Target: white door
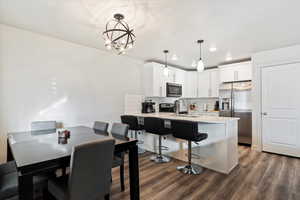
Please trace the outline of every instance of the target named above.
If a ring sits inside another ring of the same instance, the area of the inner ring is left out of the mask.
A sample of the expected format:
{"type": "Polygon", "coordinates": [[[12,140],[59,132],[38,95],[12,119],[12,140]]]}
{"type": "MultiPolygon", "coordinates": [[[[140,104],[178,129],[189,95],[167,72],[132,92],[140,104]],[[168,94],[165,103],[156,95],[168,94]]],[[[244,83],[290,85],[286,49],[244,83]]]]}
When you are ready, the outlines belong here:
{"type": "Polygon", "coordinates": [[[300,81],[299,77],[300,71],[300,63],[295,64],[290,64],[278,66],[263,68],[262,73],[262,128],[263,150],[270,152],[300,157],[300,122],[299,118],[300,104],[300,81]]]}

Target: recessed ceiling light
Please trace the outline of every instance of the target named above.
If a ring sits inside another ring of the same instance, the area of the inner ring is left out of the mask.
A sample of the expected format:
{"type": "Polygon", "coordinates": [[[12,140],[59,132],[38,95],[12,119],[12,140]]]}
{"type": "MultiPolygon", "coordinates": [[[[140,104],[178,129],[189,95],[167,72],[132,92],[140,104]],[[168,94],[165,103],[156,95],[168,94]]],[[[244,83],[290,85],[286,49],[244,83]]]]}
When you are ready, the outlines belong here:
{"type": "Polygon", "coordinates": [[[213,46],[214,47],[210,47],[209,51],[212,52],[218,51],[217,50],[217,48],[213,46]]]}
{"type": "Polygon", "coordinates": [[[176,54],[173,54],[171,59],[175,61],[179,59],[178,58],[176,54]]]}

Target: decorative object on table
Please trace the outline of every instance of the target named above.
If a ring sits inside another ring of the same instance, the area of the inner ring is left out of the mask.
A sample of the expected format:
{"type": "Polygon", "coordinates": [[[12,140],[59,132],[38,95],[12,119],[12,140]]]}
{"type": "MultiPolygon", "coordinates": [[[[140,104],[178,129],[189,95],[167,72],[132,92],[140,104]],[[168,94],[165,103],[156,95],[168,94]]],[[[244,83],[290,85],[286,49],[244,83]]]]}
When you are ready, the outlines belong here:
{"type": "Polygon", "coordinates": [[[204,71],[204,64],[202,58],[201,44],[205,41],[203,40],[197,40],[197,42],[199,45],[200,52],[200,56],[197,64],[197,71],[200,72],[204,71]]]}
{"type": "Polygon", "coordinates": [[[113,49],[120,55],[125,53],[125,51],[132,48],[135,40],[135,36],[133,32],[133,29],[130,29],[129,25],[124,21],[124,15],[118,13],[114,15],[114,19],[113,19],[108,22],[107,22],[105,31],[103,33],[103,37],[105,41],[105,46],[108,50],[113,49]]]}
{"type": "Polygon", "coordinates": [[[70,137],[70,131],[68,130],[58,130],[58,143],[61,144],[67,144],[68,140],[70,137]]]}
{"type": "Polygon", "coordinates": [[[168,50],[164,50],[163,52],[165,55],[165,66],[163,72],[164,76],[168,77],[169,73],[168,65],[167,61],[167,57],[169,52],[168,50]]]}
{"type": "Polygon", "coordinates": [[[189,107],[191,111],[195,111],[196,109],[196,105],[197,104],[193,103],[189,105],[189,107]]]}

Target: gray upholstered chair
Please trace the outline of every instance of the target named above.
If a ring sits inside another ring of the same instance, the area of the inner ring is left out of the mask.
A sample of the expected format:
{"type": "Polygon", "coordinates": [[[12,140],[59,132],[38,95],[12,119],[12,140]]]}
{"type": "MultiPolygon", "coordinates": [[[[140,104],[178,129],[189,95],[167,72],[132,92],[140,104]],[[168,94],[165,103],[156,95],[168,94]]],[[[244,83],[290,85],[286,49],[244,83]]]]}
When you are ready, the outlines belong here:
{"type": "Polygon", "coordinates": [[[3,164],[0,165],[0,199],[17,199],[18,195],[18,176],[16,167],[14,161],[13,161],[3,164]]]}
{"type": "MultiPolygon", "coordinates": [[[[35,132],[35,134],[48,134],[56,132],[57,125],[56,121],[34,121],[32,122],[31,123],[31,131],[35,132]]],[[[48,178],[55,175],[53,174],[55,173],[53,170],[53,173],[51,172],[46,173],[38,175],[37,175],[33,178],[39,180],[35,187],[36,192],[41,192],[44,194],[45,191],[47,191],[47,188],[48,178]]],[[[65,168],[62,169],[62,174],[65,174],[65,168]]]]}
{"type": "MultiPolygon", "coordinates": [[[[129,126],[126,124],[118,123],[114,123],[111,130],[111,134],[114,138],[122,140],[128,140],[128,132],[129,126]]],[[[119,153],[115,153],[114,156],[113,164],[113,168],[118,167],[120,167],[120,177],[121,191],[124,191],[125,189],[124,176],[124,161],[125,153],[123,152],[119,153]]]]}
{"type": "Polygon", "coordinates": [[[35,121],[31,123],[31,131],[41,131],[52,130],[56,130],[57,126],[56,128],[56,121],[35,121]]]}
{"type": "Polygon", "coordinates": [[[108,135],[108,131],[109,123],[100,121],[95,121],[93,127],[93,128],[95,132],[95,133],[99,134],[108,135]]]}
{"type": "MultiPolygon", "coordinates": [[[[11,161],[0,165],[0,200],[18,200],[18,174],[15,161],[11,161]]],[[[33,183],[34,181],[34,193],[38,192],[36,189],[40,187],[41,183],[45,182],[45,179],[41,176],[34,176],[33,183]]]]}
{"type": "Polygon", "coordinates": [[[69,176],[65,176],[49,180],[48,185],[49,193],[53,196],[58,200],[78,200],[89,199],[87,200],[109,199],[110,190],[111,184],[111,171],[113,159],[114,145],[115,141],[111,138],[107,138],[109,139],[105,139],[84,144],[74,147],[71,155],[70,172],[69,176]]]}

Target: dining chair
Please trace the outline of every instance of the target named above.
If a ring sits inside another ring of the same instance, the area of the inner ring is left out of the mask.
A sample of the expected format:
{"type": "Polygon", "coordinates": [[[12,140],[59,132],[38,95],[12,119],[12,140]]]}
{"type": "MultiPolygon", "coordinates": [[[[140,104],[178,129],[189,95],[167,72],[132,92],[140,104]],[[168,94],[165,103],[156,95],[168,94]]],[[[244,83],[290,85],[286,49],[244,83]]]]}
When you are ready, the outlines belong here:
{"type": "Polygon", "coordinates": [[[0,165],[0,199],[17,199],[18,195],[18,176],[16,167],[14,161],[13,161],[3,164],[0,165]]]}
{"type": "Polygon", "coordinates": [[[48,183],[48,192],[58,200],[80,200],[87,199],[94,200],[103,198],[107,200],[110,198],[111,176],[111,171],[113,159],[114,145],[115,142],[113,138],[109,138],[79,145],[74,147],[72,151],[70,165],[70,172],[69,176],[64,176],[57,178],[50,179],[48,183]]]}
{"type": "MultiPolygon", "coordinates": [[[[113,123],[111,131],[111,134],[114,138],[122,140],[128,140],[128,131],[129,127],[127,124],[117,123],[113,123]]],[[[114,154],[113,167],[113,168],[118,167],[120,167],[120,179],[121,191],[124,191],[125,189],[124,176],[124,161],[125,153],[123,152],[120,153],[118,152],[114,154]]]]}
{"type": "Polygon", "coordinates": [[[56,125],[56,121],[34,121],[32,122],[31,123],[31,131],[43,131],[52,130],[56,130],[57,126],[56,125]]]}
{"type": "MultiPolygon", "coordinates": [[[[18,200],[18,173],[15,161],[11,161],[0,165],[0,200],[18,200]]],[[[34,184],[34,189],[36,193],[36,188],[37,186],[38,188],[41,183],[41,182],[45,182],[45,179],[41,176],[34,176],[33,180],[34,184]]]]}
{"type": "MultiPolygon", "coordinates": [[[[48,134],[56,132],[57,124],[57,122],[55,121],[35,121],[31,122],[31,131],[36,132],[36,133],[41,135],[44,134],[48,134]]],[[[40,190],[44,195],[44,191],[47,191],[47,184],[49,177],[53,176],[55,173],[55,171],[51,172],[45,173],[44,174],[36,175],[35,178],[39,180],[39,185],[36,186],[36,190],[40,190]]],[[[62,168],[60,172],[64,175],[66,172],[66,168],[62,168]]]]}
{"type": "Polygon", "coordinates": [[[93,128],[97,134],[97,132],[100,133],[109,135],[108,134],[108,129],[109,123],[104,122],[100,121],[95,121],[93,127],[93,128]]]}

